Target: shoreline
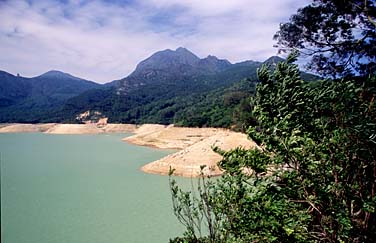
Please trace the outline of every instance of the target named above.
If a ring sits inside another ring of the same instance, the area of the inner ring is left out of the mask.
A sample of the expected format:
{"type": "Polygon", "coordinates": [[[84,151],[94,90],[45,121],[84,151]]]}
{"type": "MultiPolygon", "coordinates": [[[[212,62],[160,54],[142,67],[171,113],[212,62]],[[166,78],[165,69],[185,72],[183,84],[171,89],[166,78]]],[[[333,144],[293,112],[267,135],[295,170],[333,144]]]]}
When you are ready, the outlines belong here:
{"type": "Polygon", "coordinates": [[[258,148],[257,144],[248,138],[246,134],[232,131],[228,129],[218,128],[200,128],[178,127],[171,125],[145,124],[144,125],[126,124],[97,124],[93,123],[87,124],[60,124],[56,123],[34,124],[0,124],[0,133],[40,132],[48,134],[100,134],[123,133],[132,133],[132,135],[121,140],[134,145],[145,146],[157,149],[171,149],[177,151],[162,158],[142,166],[140,170],[146,173],[162,175],[169,175],[170,168],[175,169],[174,176],[191,177],[201,177],[201,166],[205,165],[203,172],[203,176],[219,176],[224,173],[218,168],[217,164],[222,158],[222,156],[214,152],[212,148],[217,147],[225,151],[240,147],[248,149],[251,148],[258,148]]]}
{"type": "Polygon", "coordinates": [[[136,129],[138,125],[130,124],[116,124],[112,123],[101,125],[93,123],[87,124],[71,124],[49,123],[28,124],[18,123],[11,123],[7,124],[0,124],[0,133],[18,133],[39,132],[49,134],[85,134],[118,133],[133,133],[136,129]]]}
{"type": "Polygon", "coordinates": [[[205,165],[203,172],[203,176],[221,176],[223,173],[216,164],[222,159],[222,156],[214,152],[212,148],[217,147],[225,151],[241,147],[247,149],[254,148],[258,148],[257,144],[248,138],[246,134],[232,131],[227,129],[217,128],[193,128],[166,126],[147,124],[137,129],[134,135],[124,138],[123,141],[140,146],[145,146],[163,149],[178,149],[178,151],[153,162],[147,164],[141,167],[141,171],[152,174],[165,175],[169,175],[170,168],[175,169],[174,176],[191,177],[201,177],[201,166],[205,165]]]}

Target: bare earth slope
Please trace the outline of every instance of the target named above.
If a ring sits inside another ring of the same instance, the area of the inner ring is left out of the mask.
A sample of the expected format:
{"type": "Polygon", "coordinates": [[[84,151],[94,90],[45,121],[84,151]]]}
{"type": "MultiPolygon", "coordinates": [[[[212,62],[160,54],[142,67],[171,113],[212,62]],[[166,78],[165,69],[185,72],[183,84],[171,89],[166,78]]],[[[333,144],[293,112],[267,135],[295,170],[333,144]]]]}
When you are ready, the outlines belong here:
{"type": "Polygon", "coordinates": [[[94,124],[62,124],[50,123],[48,124],[7,124],[3,126],[0,126],[0,133],[8,133],[31,132],[42,132],[52,134],[87,134],[110,133],[119,133],[128,132],[128,133],[136,131],[136,125],[128,124],[107,124],[102,126],[94,124]]]}
{"type": "Polygon", "coordinates": [[[44,133],[55,134],[96,134],[104,132],[94,124],[57,124],[57,125],[51,128],[44,133]]]}
{"type": "Polygon", "coordinates": [[[57,125],[54,123],[49,123],[47,124],[7,124],[3,126],[0,127],[0,133],[9,133],[28,132],[44,132],[53,127],[57,125]]]}
{"type": "Polygon", "coordinates": [[[169,126],[165,127],[158,125],[145,125],[136,130],[136,135],[123,139],[125,141],[140,145],[151,146],[162,148],[177,148],[182,150],[146,165],[140,169],[147,173],[165,175],[169,174],[170,168],[175,169],[174,175],[188,177],[196,177],[200,176],[200,168],[202,164],[206,166],[203,171],[204,175],[221,175],[222,173],[216,164],[223,158],[218,154],[212,151],[212,147],[217,146],[223,150],[229,150],[237,147],[250,148],[258,146],[248,138],[245,134],[233,132],[225,129],[203,128],[185,128],[169,126]]]}
{"type": "Polygon", "coordinates": [[[206,138],[214,135],[221,131],[225,131],[224,129],[210,128],[190,128],[174,127],[173,125],[167,126],[151,124],[145,124],[138,128],[135,132],[136,134],[130,137],[124,138],[123,140],[130,143],[138,145],[155,147],[165,149],[183,149],[189,146],[206,138]]]}

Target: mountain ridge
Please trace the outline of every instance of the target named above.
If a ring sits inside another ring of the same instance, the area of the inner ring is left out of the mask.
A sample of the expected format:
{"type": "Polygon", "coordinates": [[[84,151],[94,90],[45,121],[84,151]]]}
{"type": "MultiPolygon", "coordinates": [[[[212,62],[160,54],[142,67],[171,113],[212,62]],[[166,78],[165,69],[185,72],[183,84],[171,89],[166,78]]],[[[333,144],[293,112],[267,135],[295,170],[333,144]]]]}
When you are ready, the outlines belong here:
{"type": "Polygon", "coordinates": [[[134,88],[145,85],[160,83],[168,83],[184,81],[189,77],[217,73],[232,65],[229,61],[215,57],[210,55],[205,58],[200,58],[186,48],[180,47],[175,50],[167,49],[162,51],[158,51],[142,61],[137,65],[135,70],[128,76],[116,82],[121,86],[120,91],[123,92],[128,92],[134,88]]]}
{"type": "Polygon", "coordinates": [[[65,101],[90,89],[94,89],[102,86],[94,82],[82,79],[60,71],[53,70],[38,76],[30,78],[14,75],[4,71],[0,71],[0,122],[6,122],[33,121],[33,119],[29,119],[28,117],[34,116],[33,113],[37,114],[48,113],[50,109],[63,105],[65,101]]]}
{"type": "MultiPolygon", "coordinates": [[[[64,108],[64,113],[75,115],[91,110],[99,112],[108,118],[109,122],[132,123],[160,123],[165,124],[176,123],[191,126],[203,126],[210,120],[209,124],[217,126],[229,126],[228,118],[225,122],[220,116],[228,117],[229,113],[218,115],[218,121],[214,122],[212,118],[206,120],[196,117],[197,121],[189,123],[183,122],[184,117],[193,117],[189,115],[182,115],[191,112],[186,106],[190,107],[196,104],[201,104],[206,107],[216,110],[214,101],[221,103],[228,92],[233,93],[238,98],[225,98],[239,102],[245,98],[247,92],[253,92],[257,81],[257,69],[264,63],[250,60],[233,64],[227,60],[210,55],[204,58],[200,58],[185,48],[179,48],[175,50],[167,49],[153,54],[139,63],[134,72],[122,79],[104,85],[109,89],[84,92],[82,95],[69,99],[64,108]],[[247,83],[251,86],[235,84],[247,78],[253,81],[247,83]],[[207,94],[210,98],[206,99],[207,94]]],[[[191,113],[201,114],[211,111],[199,111],[191,113]]]]}
{"type": "Polygon", "coordinates": [[[184,47],[180,47],[174,50],[168,49],[156,52],[140,62],[132,73],[121,79],[102,84],[97,83],[76,77],[68,73],[56,70],[52,70],[32,78],[18,77],[5,72],[0,72],[0,88],[12,80],[19,85],[14,85],[12,92],[15,95],[8,100],[3,97],[0,89],[0,122],[82,122],[76,119],[78,115],[88,111],[108,117],[110,122],[131,123],[144,123],[148,122],[165,124],[174,123],[202,126],[209,120],[196,117],[197,121],[189,123],[181,123],[192,112],[198,115],[203,112],[209,114],[214,110],[220,114],[217,123],[211,117],[209,123],[218,126],[229,126],[228,118],[225,123],[220,116],[229,117],[216,108],[224,99],[231,100],[231,104],[242,101],[247,92],[253,92],[257,78],[257,69],[264,63],[250,60],[233,64],[225,59],[220,59],[212,54],[202,59],[184,47]],[[200,104],[210,110],[191,111],[191,107],[200,104]],[[240,85],[239,81],[245,79],[253,80],[240,85]],[[234,96],[228,99],[227,95],[234,96]]]}
{"type": "MultiPolygon", "coordinates": [[[[217,62],[222,66],[230,67],[230,65],[243,66],[247,66],[257,64],[261,64],[266,63],[271,61],[268,60],[273,60],[277,58],[281,59],[277,62],[284,59],[278,56],[272,56],[264,61],[245,60],[240,62],[232,63],[226,59],[219,58],[216,56],[211,54],[204,58],[199,57],[192,52],[186,48],[182,47],[179,47],[174,50],[168,49],[158,51],[141,61],[137,64],[135,69],[128,75],[122,78],[115,80],[111,80],[107,82],[103,83],[99,83],[94,81],[87,80],[73,75],[64,71],[58,70],[53,69],[39,75],[31,77],[26,77],[13,74],[4,70],[0,70],[0,73],[6,73],[13,76],[29,79],[40,77],[57,77],[61,76],[70,77],[76,79],[88,81],[101,85],[109,85],[113,82],[115,82],[126,79],[126,78],[134,76],[139,70],[137,69],[144,68],[143,64],[150,59],[155,56],[160,54],[169,53],[182,53],[186,55],[190,55],[196,59],[193,63],[198,64],[203,64],[203,62],[217,62]]],[[[223,70],[223,67],[218,69],[223,70]]],[[[191,65],[192,63],[186,63],[191,65]]],[[[170,67],[169,65],[165,68],[170,67]]]]}

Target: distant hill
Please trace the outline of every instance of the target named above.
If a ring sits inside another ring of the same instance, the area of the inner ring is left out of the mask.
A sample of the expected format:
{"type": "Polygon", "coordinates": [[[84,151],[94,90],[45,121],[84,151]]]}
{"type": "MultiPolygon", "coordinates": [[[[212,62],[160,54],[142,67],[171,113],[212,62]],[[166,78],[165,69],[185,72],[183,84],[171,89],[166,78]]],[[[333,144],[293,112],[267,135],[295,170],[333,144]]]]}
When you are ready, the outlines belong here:
{"type": "Polygon", "coordinates": [[[95,89],[101,87],[99,84],[86,80],[75,77],[69,74],[53,70],[36,77],[31,78],[27,78],[13,75],[3,71],[0,71],[0,122],[25,121],[31,121],[35,118],[29,119],[42,113],[47,113],[51,109],[55,109],[59,106],[63,105],[65,101],[86,91],[91,89],[95,89]]]}
{"type": "Polygon", "coordinates": [[[43,97],[51,100],[55,100],[56,102],[63,101],[80,94],[88,90],[98,88],[102,86],[94,82],[75,77],[69,74],[58,71],[53,70],[36,77],[28,79],[28,80],[32,87],[31,91],[31,97],[35,99],[35,104],[38,105],[44,106],[43,102],[39,99],[43,97]]]}

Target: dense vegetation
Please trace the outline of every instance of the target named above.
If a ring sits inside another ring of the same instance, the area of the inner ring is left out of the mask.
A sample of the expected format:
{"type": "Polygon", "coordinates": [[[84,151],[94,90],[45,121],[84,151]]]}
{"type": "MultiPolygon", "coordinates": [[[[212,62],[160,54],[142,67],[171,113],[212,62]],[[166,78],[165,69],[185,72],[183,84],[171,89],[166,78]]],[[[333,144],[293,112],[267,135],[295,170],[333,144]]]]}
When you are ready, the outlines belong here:
{"type": "MultiPolygon", "coordinates": [[[[105,85],[100,85],[57,71],[52,71],[38,77],[28,79],[0,72],[0,122],[13,122],[34,123],[49,122],[78,123],[87,120],[97,121],[101,117],[108,117],[109,122],[141,124],[146,123],[171,124],[194,127],[225,127],[243,131],[247,127],[250,108],[249,99],[254,95],[255,87],[257,82],[256,71],[263,63],[252,61],[248,61],[232,64],[226,60],[222,60],[212,56],[200,59],[188,50],[179,47],[176,51],[168,50],[161,51],[154,54],[140,63],[134,72],[124,79],[118,80],[105,85]],[[88,111],[96,115],[87,117],[82,120],[76,119],[78,115],[88,111]]],[[[273,66],[282,59],[278,57],[272,57],[264,62],[273,66]]],[[[314,75],[304,74],[305,79],[313,79],[314,75]]]]}
{"type": "MultiPolygon", "coordinates": [[[[136,69],[136,74],[130,75],[130,82],[127,77],[114,86],[106,89],[88,91],[67,101],[63,109],[55,116],[65,118],[71,117],[69,122],[73,122],[76,115],[88,110],[100,111],[103,115],[109,117],[109,122],[113,122],[142,124],[146,123],[169,124],[174,124],[182,126],[205,127],[232,127],[242,131],[247,125],[247,117],[250,109],[248,100],[254,95],[255,87],[257,82],[256,71],[262,63],[249,61],[228,66],[214,73],[209,68],[204,75],[201,67],[194,73],[191,67],[178,66],[179,71],[186,68],[191,72],[187,75],[178,75],[173,68],[161,71],[161,67],[154,67],[161,62],[154,61],[152,69],[142,72],[136,69]],[[150,78],[145,78],[150,73],[155,74],[150,78]],[[144,85],[134,85],[140,83],[148,83],[144,85]]],[[[274,57],[266,61],[267,64],[272,64],[281,60],[274,57]]],[[[316,76],[309,74],[303,73],[304,79],[311,80],[316,76]]]]}
{"type": "Polygon", "coordinates": [[[307,57],[310,61],[307,66],[310,69],[323,75],[329,75],[333,77],[338,77],[356,75],[366,75],[376,71],[376,32],[375,28],[376,24],[376,4],[374,0],[313,0],[313,2],[305,7],[300,9],[291,17],[289,22],[282,24],[274,37],[278,42],[279,50],[285,52],[294,49],[298,49],[303,56],[307,57]]]}
{"type": "MultiPolygon", "coordinates": [[[[214,150],[223,155],[223,160],[218,164],[224,171],[224,176],[215,179],[199,178],[196,190],[186,192],[181,189],[172,177],[170,182],[174,212],[181,223],[187,227],[184,236],[169,240],[172,242],[354,242],[376,242],[376,112],[375,108],[376,88],[376,75],[372,61],[368,63],[357,63],[358,57],[372,57],[374,48],[354,49],[351,40],[365,46],[372,41],[365,38],[355,41],[349,33],[348,39],[341,42],[342,27],[352,32],[358,23],[367,26],[367,36],[373,36],[375,29],[373,15],[375,7],[371,1],[324,1],[314,0],[312,4],[298,11],[297,15],[293,16],[290,23],[281,25],[280,38],[291,37],[280,42],[290,48],[304,49],[310,46],[306,42],[329,38],[338,53],[330,53],[320,60],[315,70],[341,78],[330,80],[318,80],[314,82],[306,82],[301,79],[297,66],[293,64],[298,52],[293,52],[286,62],[279,63],[273,71],[264,66],[258,72],[259,84],[257,84],[255,96],[250,100],[249,127],[247,131],[248,136],[259,144],[261,148],[248,150],[239,148],[231,151],[214,150]],[[329,31],[325,27],[339,19],[344,20],[340,28],[334,23],[329,31]],[[288,32],[289,27],[297,31],[305,30],[296,37],[294,32],[288,32]],[[355,58],[349,67],[344,65],[348,59],[355,58]],[[368,24],[354,20],[358,18],[363,20],[366,15],[368,24]],[[335,69],[331,62],[332,58],[338,58],[335,69]],[[311,32],[304,33],[307,25],[312,25],[311,32]],[[333,12],[328,6],[339,8],[337,12],[333,12]],[[294,39],[303,37],[308,38],[312,33],[313,39],[294,39]],[[349,10],[349,3],[358,6],[349,10]],[[314,14],[322,10],[324,14],[320,15],[314,14]],[[345,55],[342,51],[353,54],[345,55]]],[[[319,60],[313,56],[326,46],[316,46],[318,52],[312,53],[314,62],[319,60]]]]}
{"type": "Polygon", "coordinates": [[[236,117],[241,110],[248,108],[250,102],[246,102],[254,91],[256,82],[249,79],[245,79],[227,88],[218,88],[214,90],[206,92],[191,92],[190,96],[185,90],[185,94],[166,99],[160,99],[143,105],[132,107],[123,114],[123,122],[138,123],[145,123],[174,124],[182,126],[197,127],[209,126],[220,127],[230,127],[236,121],[241,122],[236,117]]]}
{"type": "MultiPolygon", "coordinates": [[[[54,122],[73,123],[82,122],[76,119],[77,115],[86,111],[99,112],[111,122],[124,123],[150,123],[169,124],[173,123],[189,126],[207,126],[228,127],[232,125],[234,110],[246,97],[252,95],[254,87],[250,90],[241,88],[246,78],[254,83],[256,79],[256,69],[261,66],[261,62],[249,61],[233,64],[210,55],[202,60],[186,49],[179,47],[176,51],[166,50],[158,52],[140,63],[132,74],[125,78],[105,85],[100,85],[73,77],[64,73],[53,71],[37,77],[29,79],[12,75],[5,72],[0,72],[0,122],[54,122]]],[[[276,58],[270,58],[270,62],[276,58]]]]}
{"type": "Polygon", "coordinates": [[[64,103],[71,98],[91,89],[100,88],[99,84],[71,76],[71,75],[57,71],[51,71],[39,76],[32,78],[26,78],[12,75],[6,72],[0,71],[0,122],[30,122],[34,123],[39,122],[46,122],[54,120],[53,113],[53,111],[61,109],[64,103]]]}
{"type": "Polygon", "coordinates": [[[179,189],[174,181],[171,182],[175,212],[181,222],[188,226],[184,238],[177,238],[172,242],[371,242],[376,239],[376,139],[376,115],[374,103],[376,95],[376,81],[375,76],[349,80],[305,82],[300,79],[297,66],[281,62],[273,74],[264,68],[259,71],[260,83],[257,87],[256,95],[253,101],[252,115],[255,119],[255,124],[249,128],[248,133],[251,138],[261,145],[262,150],[248,150],[238,149],[229,152],[219,151],[224,157],[219,166],[226,171],[224,176],[215,181],[200,179],[197,197],[193,197],[191,192],[184,192],[179,189]],[[244,168],[252,169],[252,173],[243,173],[244,168]],[[209,232],[209,236],[203,237],[204,233],[209,232]]]}
{"type": "MultiPolygon", "coordinates": [[[[257,80],[256,75],[256,69],[262,64],[257,62],[248,62],[250,63],[235,64],[222,71],[212,74],[204,74],[183,76],[176,79],[168,81],[165,73],[159,73],[149,84],[135,87],[128,87],[127,92],[118,92],[124,84],[119,85],[105,89],[90,90],[67,101],[63,109],[55,114],[59,117],[65,118],[70,117],[73,121],[77,113],[78,114],[88,110],[96,110],[101,112],[108,117],[110,122],[133,123],[140,124],[144,123],[173,124],[185,126],[193,126],[200,127],[204,126],[229,127],[240,121],[234,118],[242,115],[238,113],[243,109],[247,109],[249,102],[244,101],[250,98],[254,92],[257,80]]],[[[144,77],[140,76],[138,82],[146,82],[144,77]]]]}

